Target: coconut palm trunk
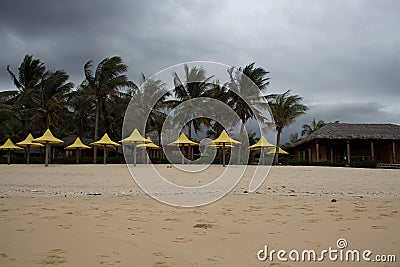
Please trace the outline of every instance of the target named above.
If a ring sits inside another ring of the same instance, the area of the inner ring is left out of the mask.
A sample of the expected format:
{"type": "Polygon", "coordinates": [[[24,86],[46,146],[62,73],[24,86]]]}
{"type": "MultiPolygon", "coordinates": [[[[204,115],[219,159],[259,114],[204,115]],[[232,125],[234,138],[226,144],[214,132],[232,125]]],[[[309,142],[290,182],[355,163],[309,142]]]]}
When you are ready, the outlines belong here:
{"type": "Polygon", "coordinates": [[[277,134],[275,153],[275,155],[274,164],[277,165],[279,164],[279,153],[280,141],[281,133],[281,129],[278,129],[277,134]]]}
{"type": "MultiPolygon", "coordinates": [[[[99,123],[100,109],[99,105],[96,105],[95,123],[95,127],[94,140],[97,141],[98,137],[98,127],[99,123]]],[[[93,158],[93,163],[96,164],[97,160],[97,147],[94,147],[93,158]]]]}

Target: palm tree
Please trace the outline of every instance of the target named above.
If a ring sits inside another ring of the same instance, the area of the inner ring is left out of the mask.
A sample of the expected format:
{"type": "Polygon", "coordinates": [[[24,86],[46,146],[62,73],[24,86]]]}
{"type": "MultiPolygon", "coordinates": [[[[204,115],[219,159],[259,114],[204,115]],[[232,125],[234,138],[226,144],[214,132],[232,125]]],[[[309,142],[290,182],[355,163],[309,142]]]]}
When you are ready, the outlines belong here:
{"type": "Polygon", "coordinates": [[[15,106],[10,103],[10,99],[16,94],[12,91],[4,91],[0,93],[0,136],[16,136],[22,127],[18,114],[18,110],[15,106]]]}
{"type": "Polygon", "coordinates": [[[82,137],[86,137],[91,135],[94,131],[95,112],[95,108],[93,104],[87,96],[83,89],[79,88],[71,92],[68,96],[68,101],[67,99],[68,107],[72,110],[71,129],[71,133],[76,134],[82,137]]]}
{"type": "Polygon", "coordinates": [[[7,66],[7,70],[10,75],[17,90],[13,90],[4,92],[5,94],[9,94],[10,98],[9,98],[8,102],[13,104],[16,108],[19,114],[22,125],[22,134],[25,135],[30,131],[30,123],[29,123],[32,111],[34,110],[33,105],[34,100],[39,91],[39,86],[42,80],[42,78],[45,72],[45,68],[44,64],[38,59],[34,59],[32,55],[26,55],[23,60],[21,64],[18,68],[18,76],[11,71],[10,66],[7,66]]]}
{"type": "Polygon", "coordinates": [[[258,102],[263,98],[261,94],[267,87],[269,78],[265,76],[269,73],[260,67],[256,68],[254,67],[255,63],[254,62],[247,65],[243,68],[239,68],[238,71],[234,71],[234,68],[231,68],[228,72],[230,76],[230,81],[228,85],[231,90],[229,93],[229,97],[230,99],[228,103],[238,115],[241,120],[243,125],[251,118],[255,116],[245,100],[248,102],[258,102]],[[252,90],[255,84],[258,87],[259,91],[252,90]],[[245,99],[244,101],[243,96],[245,99]]]}
{"type": "MultiPolygon", "coordinates": [[[[282,94],[276,94],[268,95],[267,98],[275,121],[275,125],[277,133],[276,146],[279,147],[280,143],[280,137],[283,129],[295,121],[296,118],[305,113],[308,108],[300,102],[304,99],[297,95],[290,95],[290,90],[289,90],[282,94]]],[[[278,155],[279,149],[276,149],[275,160],[275,164],[279,163],[278,159],[278,155]]]]}
{"type": "Polygon", "coordinates": [[[171,104],[166,98],[171,95],[169,91],[166,90],[166,84],[162,80],[148,79],[142,72],[140,81],[141,85],[135,97],[136,101],[131,104],[135,111],[135,116],[140,116],[147,119],[145,132],[157,131],[158,137],[158,144],[161,144],[161,133],[164,122],[167,116],[166,112],[168,108],[174,105],[174,100],[171,104]]]}
{"type": "MultiPolygon", "coordinates": [[[[125,74],[129,68],[125,65],[120,57],[115,56],[110,58],[106,58],[99,63],[95,71],[92,70],[93,66],[93,61],[88,61],[84,66],[85,79],[81,85],[81,89],[85,92],[86,97],[94,103],[95,114],[94,135],[94,140],[98,139],[99,126],[101,118],[104,118],[107,102],[107,100],[121,92],[122,89],[127,88],[136,88],[136,86],[133,82],[129,80],[125,74]]],[[[97,153],[97,149],[94,147],[94,163],[96,163],[97,153]]]]}
{"type": "Polygon", "coordinates": [[[299,135],[298,137],[298,133],[293,133],[295,134],[291,134],[290,137],[290,144],[294,144],[300,140],[299,135]]]}
{"type": "MultiPolygon", "coordinates": [[[[213,77],[206,77],[206,72],[203,68],[194,66],[194,67],[189,68],[189,66],[185,64],[184,66],[185,78],[184,84],[175,71],[173,74],[175,88],[174,89],[175,97],[179,100],[175,102],[178,104],[183,103],[184,101],[193,99],[204,96],[207,96],[207,93],[206,93],[210,86],[210,81],[213,77]]],[[[208,124],[206,120],[195,119],[188,123],[188,136],[190,140],[192,137],[192,128],[197,132],[200,128],[201,124],[208,124]]]]}
{"type": "Polygon", "coordinates": [[[58,70],[53,72],[47,72],[43,75],[42,80],[39,86],[39,91],[33,99],[33,103],[35,110],[35,112],[32,119],[36,126],[40,130],[45,127],[49,129],[51,125],[58,125],[66,121],[66,118],[69,112],[67,108],[67,95],[73,87],[72,83],[68,81],[69,75],[62,70],[58,70]]]}
{"type": "Polygon", "coordinates": [[[228,93],[229,97],[227,103],[237,114],[242,122],[240,132],[241,135],[243,135],[246,122],[250,119],[255,117],[260,118],[264,117],[261,113],[255,114],[256,110],[252,109],[248,104],[256,104],[259,106],[264,106],[264,109],[268,109],[268,104],[266,103],[263,94],[267,87],[269,78],[265,76],[269,73],[260,67],[254,68],[255,63],[254,62],[247,65],[243,68],[239,68],[236,72],[234,68],[229,69],[228,72],[230,79],[228,86],[230,90],[228,93]]]}
{"type": "Polygon", "coordinates": [[[315,119],[316,118],[314,118],[311,124],[312,125],[304,124],[302,127],[303,129],[301,133],[302,136],[308,136],[319,129],[326,125],[325,121],[321,120],[320,119],[317,123],[315,119]]]}

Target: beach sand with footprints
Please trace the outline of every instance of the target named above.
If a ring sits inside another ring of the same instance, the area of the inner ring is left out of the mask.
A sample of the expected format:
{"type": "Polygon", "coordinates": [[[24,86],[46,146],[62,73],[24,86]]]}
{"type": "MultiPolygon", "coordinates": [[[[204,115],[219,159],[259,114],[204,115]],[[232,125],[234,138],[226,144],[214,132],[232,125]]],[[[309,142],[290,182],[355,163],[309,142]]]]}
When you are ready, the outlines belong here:
{"type": "MultiPolygon", "coordinates": [[[[250,181],[252,165],[235,189],[222,199],[212,204],[196,208],[176,208],[161,203],[144,194],[131,177],[126,165],[51,165],[48,169],[38,165],[0,166],[0,266],[309,266],[308,262],[301,263],[274,261],[259,262],[256,253],[266,245],[271,249],[295,250],[311,249],[318,251],[331,247],[337,249],[336,241],[341,237],[347,240],[347,249],[372,250],[374,254],[397,254],[397,263],[368,263],[368,266],[398,266],[400,246],[400,172],[396,170],[313,167],[272,167],[269,176],[256,193],[246,193],[250,181]]],[[[208,175],[199,175],[185,180],[175,168],[159,165],[157,169],[174,182],[183,181],[188,186],[195,186],[209,182],[211,174],[221,173],[222,166],[210,166],[208,175]]],[[[340,266],[344,264],[325,259],[326,266],[340,266]]],[[[354,266],[365,266],[366,262],[352,263],[354,266]]],[[[149,168],[142,165],[137,166],[141,168],[149,168]]]]}

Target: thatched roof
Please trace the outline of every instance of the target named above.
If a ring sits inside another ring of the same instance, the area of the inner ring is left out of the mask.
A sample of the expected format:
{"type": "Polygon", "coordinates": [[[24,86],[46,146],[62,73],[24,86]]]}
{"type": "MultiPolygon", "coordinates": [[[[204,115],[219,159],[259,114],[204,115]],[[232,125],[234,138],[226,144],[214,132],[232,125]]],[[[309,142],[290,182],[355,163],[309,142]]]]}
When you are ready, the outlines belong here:
{"type": "Polygon", "coordinates": [[[337,139],[343,139],[347,140],[356,139],[381,140],[400,140],[400,125],[388,124],[358,124],[336,123],[328,123],[323,127],[313,133],[309,136],[305,138],[300,140],[292,146],[295,146],[315,140],[322,139],[332,140],[337,139]]]}

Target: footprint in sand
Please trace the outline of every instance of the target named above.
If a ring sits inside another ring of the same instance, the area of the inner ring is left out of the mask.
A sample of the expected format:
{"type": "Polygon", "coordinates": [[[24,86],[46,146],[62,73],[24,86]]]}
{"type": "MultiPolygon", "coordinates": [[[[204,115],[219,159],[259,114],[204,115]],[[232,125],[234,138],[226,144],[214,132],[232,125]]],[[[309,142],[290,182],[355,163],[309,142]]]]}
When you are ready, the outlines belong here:
{"type": "Polygon", "coordinates": [[[177,239],[176,237],[174,241],[173,239],[173,242],[178,243],[184,243],[191,242],[192,240],[191,238],[177,237],[177,239]]]}
{"type": "MultiPolygon", "coordinates": [[[[122,262],[119,260],[110,260],[111,256],[102,254],[97,255],[97,258],[101,260],[100,261],[99,264],[104,265],[112,265],[119,264],[122,262]]],[[[114,254],[119,255],[118,253],[114,253],[114,254]]]]}
{"type": "Polygon", "coordinates": [[[384,226],[375,225],[371,227],[374,229],[378,229],[376,230],[384,229],[388,229],[386,228],[388,227],[384,226]]]}
{"type": "Polygon", "coordinates": [[[236,220],[233,222],[240,224],[248,224],[246,223],[250,222],[250,220],[242,218],[236,220]]]}
{"type": "Polygon", "coordinates": [[[41,218],[44,219],[49,219],[50,220],[59,219],[59,216],[52,215],[54,216],[45,216],[41,218]]]}
{"type": "Polygon", "coordinates": [[[157,251],[153,253],[154,256],[166,258],[166,259],[169,258],[174,258],[172,256],[168,256],[164,254],[164,253],[160,251],[157,251]]]}
{"type": "Polygon", "coordinates": [[[164,219],[164,221],[178,223],[178,222],[182,222],[183,220],[179,218],[168,218],[164,219]]]}
{"type": "Polygon", "coordinates": [[[50,250],[44,259],[38,263],[44,266],[49,265],[57,265],[62,264],[67,262],[65,257],[62,255],[66,252],[62,249],[58,248],[56,249],[50,250]]]}
{"type": "Polygon", "coordinates": [[[31,233],[35,230],[37,229],[17,229],[18,233],[19,232],[31,233]]]}
{"type": "Polygon", "coordinates": [[[222,256],[213,256],[212,258],[208,258],[207,261],[214,262],[219,262],[223,259],[225,258],[222,256]]]}
{"type": "Polygon", "coordinates": [[[306,219],[308,220],[304,220],[303,222],[308,223],[318,223],[322,221],[321,219],[306,219]]]}
{"type": "Polygon", "coordinates": [[[58,225],[58,226],[66,230],[67,230],[73,225],[71,224],[66,225],[60,224],[58,225]]]}
{"type": "Polygon", "coordinates": [[[216,228],[216,225],[208,223],[200,223],[196,224],[192,227],[194,228],[209,229],[216,228]]]}
{"type": "Polygon", "coordinates": [[[153,265],[153,267],[170,267],[174,266],[173,264],[166,262],[155,262],[153,265]]]}
{"type": "Polygon", "coordinates": [[[5,253],[0,253],[0,264],[2,261],[2,259],[4,259],[8,257],[9,256],[5,253]]]}

